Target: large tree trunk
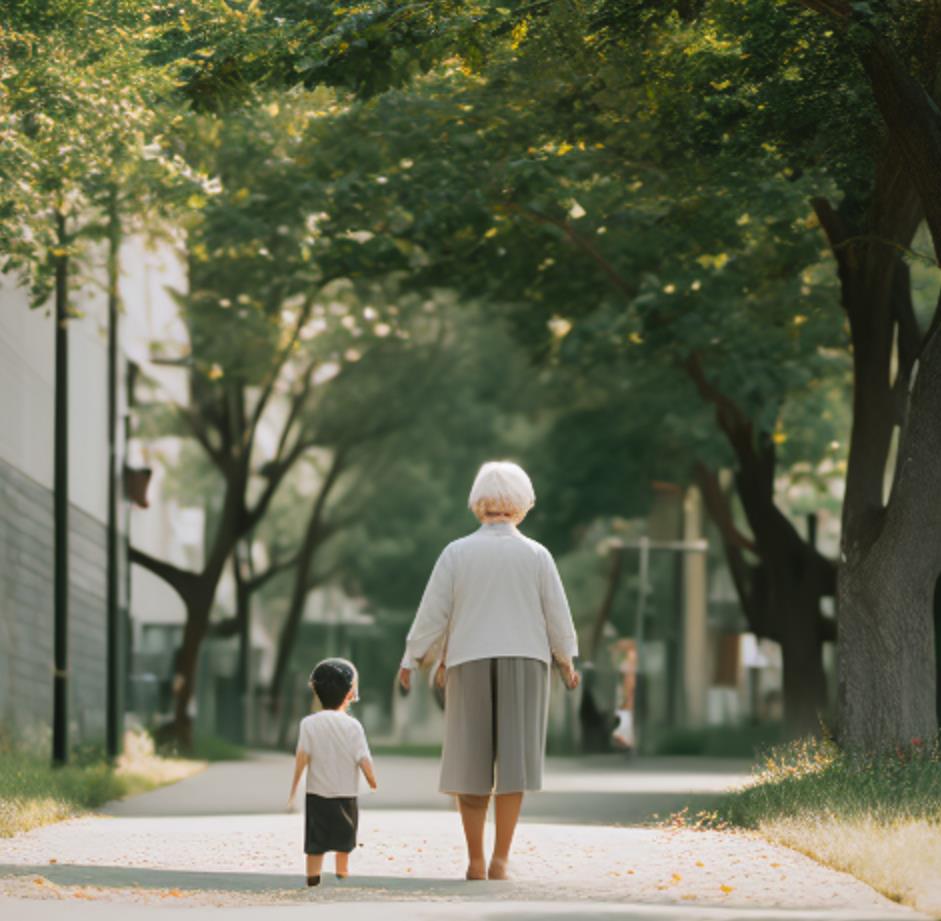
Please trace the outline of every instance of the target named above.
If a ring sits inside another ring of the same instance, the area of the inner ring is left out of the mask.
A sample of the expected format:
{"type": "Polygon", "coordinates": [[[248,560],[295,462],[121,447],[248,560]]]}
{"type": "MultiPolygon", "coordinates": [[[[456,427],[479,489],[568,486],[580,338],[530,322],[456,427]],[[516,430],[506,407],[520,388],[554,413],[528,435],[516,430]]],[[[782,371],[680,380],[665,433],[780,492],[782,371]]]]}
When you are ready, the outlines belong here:
{"type": "Polygon", "coordinates": [[[836,639],[833,624],[821,615],[821,600],[835,594],[835,566],[818,554],[811,544],[802,539],[773,503],[766,505],[763,514],[778,520],[775,526],[762,528],[763,537],[750,548],[761,560],[755,564],[746,563],[739,544],[727,533],[728,520],[724,511],[715,509],[713,495],[705,500],[710,515],[722,534],[726,559],[750,630],[758,637],[773,640],[781,646],[785,727],[789,737],[796,738],[818,733],[827,714],[828,694],[822,655],[824,643],[836,639]]]}
{"type": "Polygon", "coordinates": [[[821,599],[835,593],[835,567],[798,534],[791,522],[773,505],[757,512],[767,520],[756,540],[762,562],[753,584],[749,608],[753,613],[751,626],[756,635],[767,637],[780,644],[782,659],[785,731],[792,738],[818,734],[826,717],[828,699],[826,678],[822,656],[824,642],[834,638],[831,625],[821,615],[821,599]]]}
{"type": "Polygon", "coordinates": [[[202,642],[205,637],[211,603],[207,605],[203,599],[194,599],[193,603],[187,606],[187,613],[182,642],[175,662],[173,682],[174,706],[173,737],[182,751],[191,751],[193,747],[193,721],[189,711],[191,702],[195,693],[198,661],[202,642]]]}
{"type": "MultiPolygon", "coordinates": [[[[269,705],[272,713],[276,714],[280,711],[285,681],[308,594],[318,582],[314,575],[315,556],[331,530],[324,519],[328,500],[345,465],[346,451],[337,449],[312,505],[301,547],[298,553],[287,617],[279,637],[277,657],[271,684],[269,705]]],[[[279,732],[279,744],[283,743],[283,728],[279,732]]]]}
{"type": "Polygon", "coordinates": [[[129,556],[130,562],[144,567],[168,583],[183,601],[186,613],[182,642],[176,654],[172,684],[174,699],[174,717],[171,734],[182,750],[191,750],[193,740],[193,729],[189,709],[196,686],[196,672],[201,645],[208,632],[213,601],[224,567],[237,543],[246,530],[244,507],[245,482],[247,475],[244,465],[239,465],[227,479],[223,510],[215,530],[205,567],[198,573],[184,570],[132,547],[129,556]]]}
{"type": "MultiPolygon", "coordinates": [[[[844,300],[852,327],[855,377],[854,426],[844,508],[842,563],[839,580],[841,738],[849,748],[872,751],[903,744],[937,730],[932,598],[941,564],[941,511],[938,500],[941,471],[941,358],[938,340],[939,310],[924,340],[913,317],[894,243],[907,244],[922,214],[930,229],[936,256],[941,257],[941,123],[935,98],[941,42],[941,15],[935,3],[912,7],[921,17],[916,54],[900,54],[872,17],[850,33],[887,129],[889,152],[881,166],[863,243],[839,232],[844,228],[823,221],[839,264],[844,300]],[[898,335],[901,395],[908,391],[909,371],[914,381],[911,399],[889,417],[889,385],[893,324],[898,335]],[[888,418],[902,425],[893,492],[887,505],[882,498],[887,446],[885,429],[888,418]]],[[[844,0],[802,0],[808,6],[831,17],[843,29],[851,28],[854,5],[844,0]]]]}
{"type": "Polygon", "coordinates": [[[736,404],[712,385],[695,356],[686,366],[704,399],[715,404],[718,424],[736,455],[735,487],[751,531],[750,539],[737,530],[728,500],[715,473],[699,463],[696,475],[708,512],[719,529],[728,565],[750,630],[758,636],[779,642],[782,655],[785,724],[788,735],[795,738],[819,732],[827,704],[827,682],[822,659],[823,643],[834,638],[831,625],[821,617],[821,599],[835,594],[835,565],[816,550],[812,542],[805,540],[775,503],[774,482],[776,459],[774,445],[767,433],[755,432],[751,421],[736,404]],[[746,561],[745,550],[757,558],[756,564],[746,561]]]}
{"type": "MultiPolygon", "coordinates": [[[[850,325],[854,374],[853,418],[842,520],[841,561],[838,580],[839,670],[839,738],[849,748],[873,750],[897,744],[910,731],[913,712],[933,708],[933,682],[915,693],[908,681],[924,681],[925,661],[930,661],[930,617],[933,580],[928,588],[929,574],[917,574],[926,546],[941,542],[941,532],[916,536],[903,525],[892,539],[885,530],[890,514],[884,495],[894,429],[901,427],[909,446],[923,428],[910,429],[908,387],[922,342],[911,305],[910,275],[895,246],[909,245],[921,215],[920,205],[898,156],[890,152],[879,165],[865,222],[859,228],[822,200],[814,203],[837,259],[841,288],[841,297],[850,325]],[[915,706],[911,693],[922,694],[922,703],[915,706]],[[927,618],[929,633],[921,622],[927,618]]],[[[898,465],[905,459],[900,446],[898,465]]],[[[933,493],[922,493],[920,502],[933,493]]]]}
{"type": "Polygon", "coordinates": [[[839,613],[841,640],[840,694],[843,742],[852,749],[874,750],[911,743],[913,739],[930,737],[937,731],[936,692],[936,665],[934,655],[934,596],[941,565],[941,408],[941,329],[935,327],[917,363],[906,422],[901,437],[894,485],[889,504],[880,517],[877,539],[870,542],[847,542],[839,583],[839,613]]]}

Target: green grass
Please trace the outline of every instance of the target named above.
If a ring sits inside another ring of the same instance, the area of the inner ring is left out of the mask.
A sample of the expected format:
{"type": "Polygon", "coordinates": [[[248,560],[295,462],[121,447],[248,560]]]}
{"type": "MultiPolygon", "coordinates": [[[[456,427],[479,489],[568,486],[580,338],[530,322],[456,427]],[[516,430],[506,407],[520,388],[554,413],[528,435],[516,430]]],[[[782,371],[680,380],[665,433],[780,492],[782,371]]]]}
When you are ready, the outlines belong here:
{"type": "Polygon", "coordinates": [[[793,848],[833,868],[856,876],[887,896],[933,916],[941,917],[941,776],[941,745],[937,740],[927,744],[915,743],[903,750],[874,757],[858,757],[842,752],[831,742],[803,741],[774,749],[760,762],[752,784],[719,799],[713,811],[690,817],[685,812],[673,817],[673,824],[705,828],[739,827],[754,830],[774,843],[793,848]]]}
{"type": "Polygon", "coordinates": [[[436,744],[409,744],[381,745],[370,746],[373,754],[379,755],[411,757],[438,758],[441,754],[441,746],[436,744]]]}
{"type": "Polygon", "coordinates": [[[722,799],[716,808],[720,820],[743,827],[755,828],[770,820],[803,816],[836,816],[842,818],[864,818],[887,822],[903,819],[928,819],[941,822],[941,747],[936,743],[913,746],[907,750],[875,757],[856,757],[843,753],[831,742],[805,741],[775,748],[762,761],[753,784],[722,799]]]}
{"type": "Polygon", "coordinates": [[[681,728],[662,730],[654,735],[650,743],[652,753],[658,755],[689,755],[719,757],[735,757],[754,758],[757,753],[781,742],[783,729],[780,724],[763,724],[755,725],[743,724],[736,726],[722,726],[694,729],[681,728]]]}
{"type": "Polygon", "coordinates": [[[16,750],[7,745],[0,747],[0,837],[9,837],[36,827],[76,816],[94,809],[107,802],[180,780],[202,769],[205,765],[203,761],[161,758],[155,755],[150,737],[127,734],[124,753],[116,766],[109,765],[96,748],[76,749],[68,766],[53,768],[48,757],[16,750]]]}
{"type": "Polygon", "coordinates": [[[243,760],[246,756],[246,750],[239,745],[217,736],[203,736],[195,739],[191,757],[208,762],[243,760]]]}
{"type": "Polygon", "coordinates": [[[174,742],[162,743],[158,749],[160,755],[169,758],[190,758],[208,762],[232,761],[243,760],[247,755],[246,749],[237,744],[218,736],[196,736],[191,750],[183,750],[174,742]]]}

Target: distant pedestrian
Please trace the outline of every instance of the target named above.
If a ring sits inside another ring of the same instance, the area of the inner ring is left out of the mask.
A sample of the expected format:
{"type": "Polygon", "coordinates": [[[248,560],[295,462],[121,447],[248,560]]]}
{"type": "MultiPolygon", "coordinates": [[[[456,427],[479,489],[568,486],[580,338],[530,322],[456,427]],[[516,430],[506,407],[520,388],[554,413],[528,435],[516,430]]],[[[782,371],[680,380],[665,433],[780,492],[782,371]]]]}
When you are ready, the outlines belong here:
{"type": "Polygon", "coordinates": [[[616,712],[618,723],[612,733],[612,740],[615,746],[626,751],[633,751],[636,745],[634,713],[635,709],[635,695],[637,675],[637,645],[635,639],[620,639],[615,645],[615,649],[621,653],[621,661],[619,667],[620,682],[618,706],[616,712]]]}
{"type": "Polygon", "coordinates": [[[320,662],[312,671],[309,684],[323,709],[302,719],[300,724],[294,776],[288,803],[291,810],[301,777],[306,768],[305,842],[307,886],[319,885],[324,853],[336,852],[336,876],[341,879],[349,876],[349,854],[357,846],[359,774],[363,774],[371,789],[376,790],[377,785],[365,732],[360,722],[347,713],[349,706],[358,699],[358,675],[354,665],[345,659],[331,658],[320,662]]]}
{"type": "Polygon", "coordinates": [[[554,659],[568,688],[575,689],[580,679],[572,664],[578,644],[566,596],[554,561],[547,548],[519,533],[518,526],[536,501],[530,478],[518,465],[502,461],[484,464],[474,481],[468,504],[482,525],[477,531],[448,545],[437,560],[407,639],[399,680],[408,689],[412,671],[422,661],[441,654],[445,693],[445,729],[439,790],[457,796],[468,850],[467,879],[507,879],[508,858],[525,791],[541,790],[548,714],[549,666],[554,659]],[[496,830],[494,850],[488,868],[484,853],[484,828],[490,795],[494,794],[496,830]]]}

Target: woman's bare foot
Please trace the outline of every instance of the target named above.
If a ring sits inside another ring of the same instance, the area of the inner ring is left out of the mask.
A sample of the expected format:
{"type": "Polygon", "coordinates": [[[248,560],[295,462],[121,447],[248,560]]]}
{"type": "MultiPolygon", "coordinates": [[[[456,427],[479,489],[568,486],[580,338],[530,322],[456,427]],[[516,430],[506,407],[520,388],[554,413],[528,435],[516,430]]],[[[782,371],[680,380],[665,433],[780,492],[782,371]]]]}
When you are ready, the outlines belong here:
{"type": "Polygon", "coordinates": [[[488,873],[488,879],[493,880],[507,880],[510,878],[507,871],[508,860],[503,858],[492,857],[488,873]]]}
{"type": "Polygon", "coordinates": [[[482,859],[480,860],[473,860],[469,862],[466,874],[466,880],[483,880],[487,879],[487,875],[485,863],[482,859]]]}

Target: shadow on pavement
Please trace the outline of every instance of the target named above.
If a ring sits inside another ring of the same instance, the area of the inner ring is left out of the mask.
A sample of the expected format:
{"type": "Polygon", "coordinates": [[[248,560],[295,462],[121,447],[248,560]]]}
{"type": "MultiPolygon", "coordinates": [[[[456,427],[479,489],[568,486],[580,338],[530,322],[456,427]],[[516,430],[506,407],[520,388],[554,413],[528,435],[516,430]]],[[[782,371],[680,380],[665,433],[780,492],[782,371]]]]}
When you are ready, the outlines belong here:
{"type": "MultiPolygon", "coordinates": [[[[109,888],[131,888],[258,892],[292,890],[305,891],[304,878],[300,873],[262,873],[223,871],[219,872],[69,864],[19,865],[0,865],[0,877],[42,877],[55,884],[65,886],[95,886],[109,888]]],[[[409,876],[355,876],[340,882],[329,872],[324,874],[321,887],[327,889],[378,889],[407,891],[414,890],[442,892],[467,892],[484,886],[457,879],[426,878],[409,876]]]]}
{"type": "MultiPolygon", "coordinates": [[[[655,814],[663,818],[688,805],[693,812],[711,807],[720,790],[741,780],[744,775],[733,771],[734,764],[700,759],[648,759],[627,763],[604,756],[578,760],[553,759],[549,761],[545,790],[525,798],[523,813],[525,821],[586,824],[637,824],[650,821],[655,814]]],[[[263,753],[241,762],[221,763],[178,784],[109,804],[102,811],[113,816],[138,817],[269,815],[283,813],[293,763],[287,756],[263,753]]],[[[438,760],[388,757],[377,758],[380,792],[363,796],[359,804],[364,813],[381,810],[454,810],[453,799],[438,792],[438,760]]]]}

